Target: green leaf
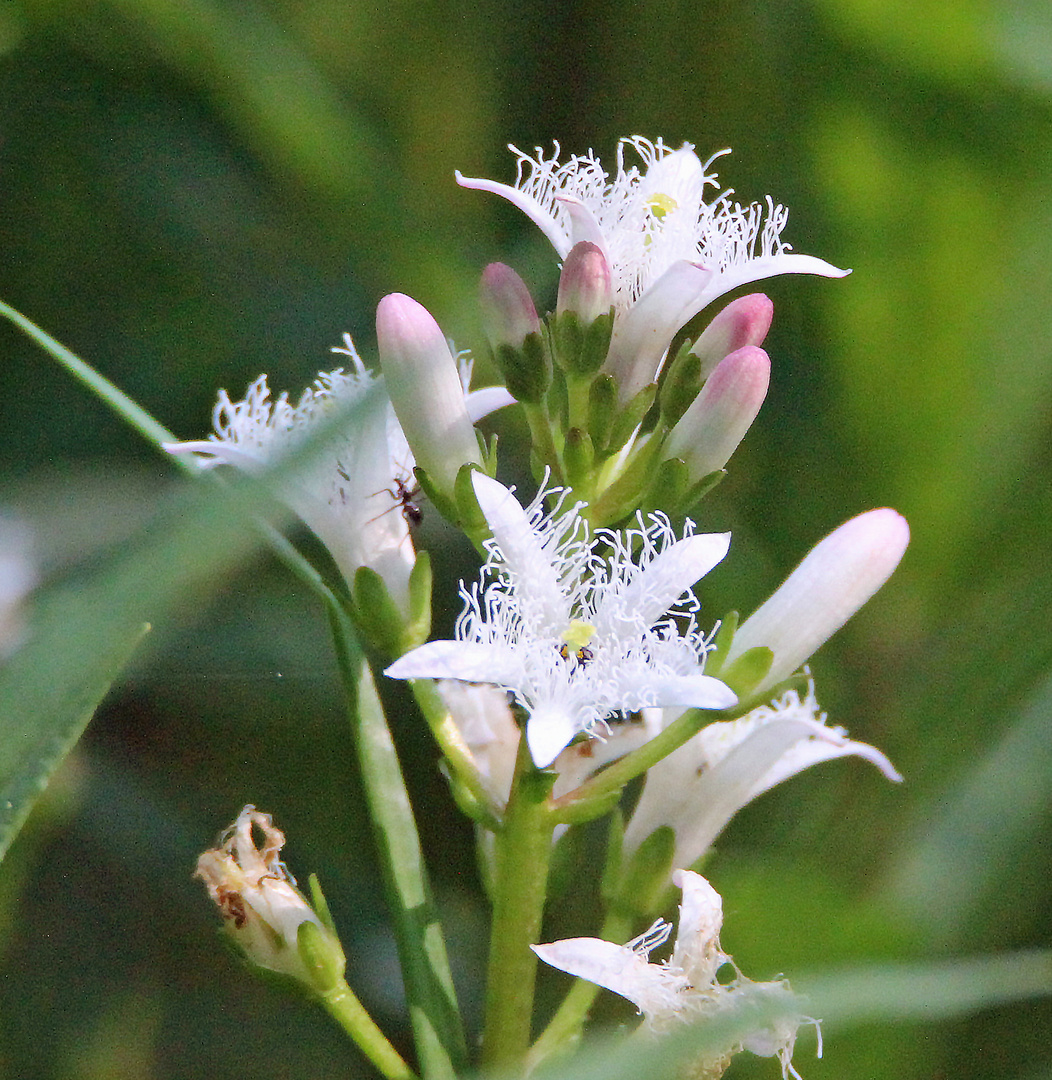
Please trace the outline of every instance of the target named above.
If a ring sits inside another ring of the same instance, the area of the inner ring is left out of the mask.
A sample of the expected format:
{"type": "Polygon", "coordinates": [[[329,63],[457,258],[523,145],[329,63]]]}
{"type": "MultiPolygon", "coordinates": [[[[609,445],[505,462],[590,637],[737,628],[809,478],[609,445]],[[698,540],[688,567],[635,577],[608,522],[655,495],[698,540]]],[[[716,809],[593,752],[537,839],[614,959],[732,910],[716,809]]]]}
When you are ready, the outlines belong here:
{"type": "Polygon", "coordinates": [[[63,650],[52,633],[41,639],[39,623],[36,639],[25,646],[0,674],[0,717],[4,718],[0,740],[0,859],[5,853],[53,774],[76,743],[93,714],[150,627],[141,623],[120,628],[116,627],[99,643],[90,636],[75,636],[63,650]]]}

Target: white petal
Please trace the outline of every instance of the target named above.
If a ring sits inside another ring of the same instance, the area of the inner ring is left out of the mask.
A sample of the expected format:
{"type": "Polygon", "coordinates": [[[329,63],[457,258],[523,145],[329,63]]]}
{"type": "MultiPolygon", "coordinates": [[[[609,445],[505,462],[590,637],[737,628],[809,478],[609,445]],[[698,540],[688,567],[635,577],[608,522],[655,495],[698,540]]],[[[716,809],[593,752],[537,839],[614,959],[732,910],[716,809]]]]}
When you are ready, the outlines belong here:
{"type": "Polygon", "coordinates": [[[642,956],[623,946],[595,938],[571,938],[548,944],[530,946],[545,963],[558,969],[597,984],[631,1001],[641,1010],[649,1013],[666,1004],[670,996],[676,993],[682,982],[665,967],[647,962],[642,956]]]}
{"type": "Polygon", "coordinates": [[[560,225],[554,216],[533,198],[515,187],[480,178],[467,178],[456,170],[455,174],[456,182],[462,187],[497,194],[525,213],[542,231],[552,244],[560,258],[565,258],[573,244],[566,232],[560,225]]]}
{"type": "Polygon", "coordinates": [[[603,366],[604,371],[614,376],[619,385],[619,400],[624,403],[657,378],[666,352],[676,332],[700,309],[698,300],[713,276],[713,271],[697,263],[680,260],[672,264],[639,298],[615,324],[609,352],[603,366]]]}
{"type": "Polygon", "coordinates": [[[464,681],[508,685],[514,684],[521,674],[520,667],[511,649],[505,646],[485,643],[440,640],[430,642],[410,651],[384,670],[388,677],[399,679],[429,678],[436,679],[458,679],[464,681]]]}
{"type": "Polygon", "coordinates": [[[699,674],[679,676],[671,675],[650,681],[641,695],[648,699],[649,705],[640,707],[667,707],[682,706],[712,710],[720,710],[733,707],[738,701],[736,694],[724,683],[714,677],[699,674]]]}
{"type": "Polygon", "coordinates": [[[517,402],[504,386],[493,386],[471,391],[466,395],[465,402],[469,416],[474,424],[494,411],[517,402]]]}
{"type": "Polygon", "coordinates": [[[618,625],[624,622],[615,612],[633,612],[637,626],[650,627],[669,610],[676,601],[725,557],[729,548],[731,533],[717,534],[699,534],[679,540],[657,555],[623,588],[612,595],[604,595],[597,606],[595,622],[600,632],[607,629],[619,638],[618,625]]]}
{"type": "Polygon", "coordinates": [[[705,878],[694,872],[680,869],[673,872],[673,884],[682,890],[677,936],[671,961],[672,965],[682,970],[695,990],[704,990],[715,982],[718,969],[727,960],[720,948],[719,937],[723,920],[722,898],[705,878]]]}
{"type": "Polygon", "coordinates": [[[794,672],[882,586],[897,566],[909,542],[909,528],[904,518],[893,510],[885,508],[867,512],[849,520],[816,545],[773,595],[741,625],[734,637],[727,659],[728,664],[753,646],[769,646],[774,652],[774,664],[759,689],[771,687],[794,672]]]}
{"type": "Polygon", "coordinates": [[[558,573],[529,517],[508,488],[477,470],[472,475],[473,487],[481,509],[489,525],[504,561],[514,577],[515,594],[524,616],[539,634],[551,629],[556,633],[569,624],[569,605],[562,592],[558,573]]]}
{"type": "Polygon", "coordinates": [[[555,197],[557,201],[566,210],[571,222],[572,229],[570,238],[571,247],[581,242],[587,241],[598,246],[609,264],[610,258],[600,225],[591,209],[580,200],[572,196],[563,195],[555,197]]]}
{"type": "Polygon", "coordinates": [[[547,768],[579,732],[573,712],[555,705],[541,706],[534,707],[527,721],[527,742],[535,765],[539,768],[547,768]]]}
{"type": "Polygon", "coordinates": [[[781,275],[792,274],[807,274],[835,278],[847,276],[852,271],[841,269],[819,258],[801,254],[786,253],[745,260],[736,265],[732,265],[711,280],[698,297],[699,305],[693,315],[700,311],[715,299],[742,285],[781,275]]]}

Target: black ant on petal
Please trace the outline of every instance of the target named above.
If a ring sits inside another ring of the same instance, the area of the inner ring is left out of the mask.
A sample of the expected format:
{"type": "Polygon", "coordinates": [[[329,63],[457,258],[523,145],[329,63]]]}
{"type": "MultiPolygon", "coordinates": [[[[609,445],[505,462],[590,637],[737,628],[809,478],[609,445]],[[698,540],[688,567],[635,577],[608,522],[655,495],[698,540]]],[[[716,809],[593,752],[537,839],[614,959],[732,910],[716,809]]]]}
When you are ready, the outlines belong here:
{"type": "Polygon", "coordinates": [[[423,511],[416,501],[421,491],[419,485],[409,486],[404,478],[397,475],[394,479],[394,487],[381,489],[373,494],[375,496],[386,493],[395,501],[395,505],[389,508],[375,518],[370,520],[374,521],[399,507],[407,524],[412,527],[417,527],[423,522],[423,511]]]}

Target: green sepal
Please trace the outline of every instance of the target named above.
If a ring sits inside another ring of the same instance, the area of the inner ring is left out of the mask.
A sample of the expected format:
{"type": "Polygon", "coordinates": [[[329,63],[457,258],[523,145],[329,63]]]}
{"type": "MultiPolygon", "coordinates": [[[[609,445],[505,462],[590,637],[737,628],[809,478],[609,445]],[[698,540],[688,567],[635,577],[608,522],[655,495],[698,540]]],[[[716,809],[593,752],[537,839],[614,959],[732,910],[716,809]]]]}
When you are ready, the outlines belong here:
{"type": "Polygon", "coordinates": [[[701,376],[702,370],[700,358],[690,351],[691,341],[686,341],[681,347],[663,379],[660,394],[660,410],[663,419],[670,429],[679,421],[700,392],[703,380],[701,376]]]}
{"type": "Polygon", "coordinates": [[[309,984],[318,994],[327,994],[343,985],[346,959],[337,937],[310,920],[304,920],[297,929],[297,949],[308,975],[309,984]]]}
{"type": "Polygon", "coordinates": [[[497,469],[497,457],[498,437],[495,433],[487,440],[483,432],[476,429],[476,435],[479,446],[482,463],[482,469],[489,477],[495,477],[497,469]]]}
{"type": "Polygon", "coordinates": [[[408,585],[408,599],[409,615],[403,637],[403,650],[407,651],[428,640],[431,632],[432,602],[432,567],[429,552],[420,550],[416,555],[415,561],[410,573],[408,585]]]}
{"type": "Polygon", "coordinates": [[[402,647],[407,628],[402,613],[391,598],[381,574],[370,567],[361,566],[355,572],[352,589],[353,613],[357,627],[365,641],[373,648],[385,656],[397,657],[404,651],[402,647]]]}
{"type": "Polygon", "coordinates": [[[773,663],[774,653],[769,647],[758,646],[748,650],[728,665],[724,666],[718,677],[725,683],[743,700],[751,696],[770,670],[773,663]]]}
{"type": "Polygon", "coordinates": [[[625,827],[623,810],[618,806],[610,816],[604,865],[600,883],[600,894],[608,908],[616,894],[618,882],[621,876],[623,860],[623,843],[625,827]]]}
{"type": "Polygon", "coordinates": [[[607,448],[614,451],[618,450],[626,443],[650,409],[657,393],[657,383],[650,383],[637,393],[626,405],[617,416],[612,426],[607,448]]]}
{"type": "Polygon", "coordinates": [[[615,378],[607,374],[599,374],[591,384],[589,390],[589,430],[596,450],[603,451],[608,446],[613,429],[617,410],[618,386],[615,378]]]}
{"type": "Polygon", "coordinates": [[[446,520],[455,525],[458,523],[455,503],[450,499],[449,495],[436,487],[425,470],[419,466],[415,466],[413,471],[416,481],[424,495],[435,508],[446,520]]]}
{"type": "Polygon", "coordinates": [[[454,484],[454,493],[457,510],[457,524],[474,542],[488,536],[490,529],[476,497],[471,477],[477,467],[470,463],[461,467],[454,484]]]}
{"type": "Polygon", "coordinates": [[[670,826],[662,825],[648,836],[630,858],[621,875],[620,882],[610,906],[612,911],[631,916],[648,916],[660,910],[669,883],[676,844],[676,833],[670,826]]]}
{"type": "Polygon", "coordinates": [[[695,482],[685,496],[684,507],[689,508],[693,506],[698,502],[726,477],[727,469],[719,469],[705,475],[695,482]]]}
{"type": "Polygon", "coordinates": [[[315,873],[311,873],[308,878],[308,885],[312,908],[319,919],[330,932],[338,936],[328,903],[321,888],[320,883],[315,873]]]}
{"type": "Polygon", "coordinates": [[[578,360],[578,373],[592,375],[598,371],[606,359],[609,352],[614,320],[614,310],[612,306],[609,311],[600,315],[585,329],[583,342],[578,360]]]}
{"type": "Polygon", "coordinates": [[[612,307],[587,325],[583,325],[577,312],[568,311],[552,316],[549,321],[553,340],[556,364],[570,377],[590,376],[597,372],[607,357],[613,328],[614,315],[612,307]]]}
{"type": "Polygon", "coordinates": [[[588,490],[593,479],[594,452],[591,438],[587,432],[575,427],[570,429],[566,434],[563,452],[564,474],[567,481],[572,488],[583,492],[588,490]]]}
{"type": "Polygon", "coordinates": [[[686,492],[690,484],[689,466],[679,457],[663,460],[658,466],[653,481],[647,490],[643,504],[647,509],[660,509],[668,513],[675,514],[683,509],[686,499],[686,492]]]}
{"type": "Polygon", "coordinates": [[[518,401],[534,404],[539,403],[551,382],[551,361],[547,345],[542,334],[536,331],[526,336],[520,348],[506,343],[494,350],[494,358],[503,375],[507,389],[518,401]]]}
{"type": "Polygon", "coordinates": [[[705,661],[705,673],[714,676],[718,676],[728,654],[740,621],[740,614],[735,610],[731,610],[723,616],[713,640],[713,649],[706,654],[705,661]]]}

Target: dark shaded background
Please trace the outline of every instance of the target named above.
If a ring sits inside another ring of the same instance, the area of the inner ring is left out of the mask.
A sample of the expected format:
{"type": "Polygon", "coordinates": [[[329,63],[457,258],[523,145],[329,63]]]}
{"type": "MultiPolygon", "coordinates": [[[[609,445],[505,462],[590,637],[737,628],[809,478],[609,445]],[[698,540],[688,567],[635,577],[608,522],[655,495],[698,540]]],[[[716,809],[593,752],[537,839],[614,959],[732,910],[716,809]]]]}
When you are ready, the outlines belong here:
{"type": "MultiPolygon", "coordinates": [[[[634,133],[735,151],[719,172],[744,200],[772,195],[792,208],[787,235],[800,250],[855,269],[846,281],[772,280],[774,385],[762,416],[698,523],[736,532],[730,559],[704,583],[707,612],[753,608],[816,540],[851,514],[888,504],[909,516],[914,543],[891,585],[815,659],[820,698],[834,720],[886,750],[908,779],[896,788],[858,761],[821,767],[748,807],[722,839],[710,871],[727,904],[725,944],[756,979],[874,958],[915,959],[1048,943],[1050,739],[1050,334],[1052,234],[1052,15],[1044,0],[803,0],[595,3],[349,3],[344,0],[7,0],[0,8],[0,295],[105,373],[184,438],[203,435],[218,386],[237,394],[261,371],[295,394],[323,367],[345,330],[372,356],[372,311],[381,294],[405,290],[427,305],[461,346],[477,344],[473,294],[481,266],[496,257],[516,265],[544,303],[553,296],[555,258],[525,220],[494,198],[456,188],[452,171],[511,180],[509,143],[595,150],[612,163],[617,137],[634,133]]],[[[196,856],[247,801],[275,813],[294,873],[319,873],[351,959],[351,980],[382,1023],[405,1039],[397,974],[323,620],[313,601],[264,556],[156,630],[138,665],[102,709],[0,874],[0,1074],[14,1079],[329,1077],[366,1071],[321,1013],[249,975],[220,947],[203,889],[188,878],[196,856]]],[[[0,326],[0,498],[36,523],[45,573],[59,579],[119,549],[178,481],[173,469],[9,326],[0,326]]],[[[956,1024],[904,1024],[838,1033],[816,1063],[804,1038],[796,1063],[807,1078],[1045,1077],[1051,1070],[1047,1005],[990,1011],[956,1024]]],[[[470,840],[437,773],[430,741],[408,716],[394,718],[428,846],[468,1012],[476,1018],[485,923],[470,840]]],[[[444,597],[470,565],[453,537],[431,522],[423,543],[446,553],[444,597]]],[[[582,901],[558,905],[551,933],[590,930],[582,901]]],[[[741,1059],[730,1076],[777,1076],[775,1063],[741,1059]]],[[[505,419],[501,435],[512,448],[522,433],[505,419]]]]}

